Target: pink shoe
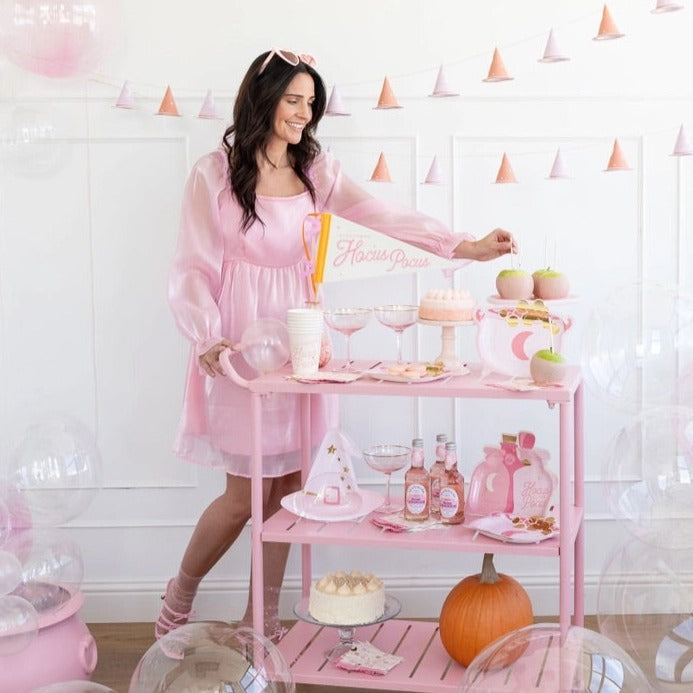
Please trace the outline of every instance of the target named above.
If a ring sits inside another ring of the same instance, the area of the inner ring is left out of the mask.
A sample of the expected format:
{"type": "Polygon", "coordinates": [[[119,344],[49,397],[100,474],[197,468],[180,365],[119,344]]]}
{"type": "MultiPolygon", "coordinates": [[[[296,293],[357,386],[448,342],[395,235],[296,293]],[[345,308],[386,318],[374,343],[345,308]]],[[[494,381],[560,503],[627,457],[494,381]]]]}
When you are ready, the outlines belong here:
{"type": "Polygon", "coordinates": [[[158,640],[173,630],[187,624],[192,612],[180,613],[173,610],[166,602],[166,595],[174,579],[173,577],[167,584],[166,593],[160,596],[163,601],[162,608],[154,627],[155,638],[158,640]]]}

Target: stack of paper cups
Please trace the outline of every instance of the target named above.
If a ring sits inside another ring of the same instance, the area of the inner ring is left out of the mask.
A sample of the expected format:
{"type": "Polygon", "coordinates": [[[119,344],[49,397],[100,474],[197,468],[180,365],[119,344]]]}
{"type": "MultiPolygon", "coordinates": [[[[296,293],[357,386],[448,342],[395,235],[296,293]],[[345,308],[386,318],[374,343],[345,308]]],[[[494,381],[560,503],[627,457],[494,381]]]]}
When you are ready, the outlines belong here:
{"type": "Polygon", "coordinates": [[[294,375],[301,376],[309,376],[314,374],[318,371],[323,329],[323,315],[321,310],[310,308],[295,308],[287,310],[287,325],[289,337],[290,356],[294,375]]]}

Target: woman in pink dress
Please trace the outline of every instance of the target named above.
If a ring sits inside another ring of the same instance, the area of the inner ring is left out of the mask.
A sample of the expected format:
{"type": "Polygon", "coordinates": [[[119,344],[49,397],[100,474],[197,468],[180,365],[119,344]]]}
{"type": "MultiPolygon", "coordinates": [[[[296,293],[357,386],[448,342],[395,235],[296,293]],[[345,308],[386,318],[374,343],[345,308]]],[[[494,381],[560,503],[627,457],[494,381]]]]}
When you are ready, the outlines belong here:
{"type": "MultiPolygon", "coordinates": [[[[514,241],[509,233],[498,228],[477,242],[470,236],[452,234],[441,222],[408,209],[376,200],[345,176],[337,160],[322,152],[314,134],[326,108],[326,90],[311,57],[275,49],[257,56],[246,73],[234,104],[233,123],[226,131],[220,148],[202,157],[194,166],[185,187],[179,237],[169,281],[169,301],[178,326],[191,343],[183,410],[175,446],[176,453],[189,461],[225,471],[226,489],[202,514],[187,547],[177,576],[168,582],[155,632],[157,638],[187,622],[199,583],[236,540],[250,517],[250,393],[224,377],[219,361],[220,352],[238,343],[245,328],[259,318],[272,317],[285,322],[287,308],[304,306],[310,295],[304,269],[301,230],[304,218],[311,212],[331,212],[447,258],[491,259],[511,251],[514,241]]],[[[281,497],[300,489],[298,402],[294,396],[269,397],[263,413],[263,511],[265,518],[279,509],[281,497]]],[[[273,638],[282,637],[277,604],[290,544],[264,544],[265,633],[273,638]]],[[[311,409],[314,444],[337,422],[332,398],[316,397],[311,409]]],[[[255,377],[238,354],[233,355],[233,364],[244,377],[255,377]]],[[[251,623],[250,597],[243,623],[251,623]]]]}

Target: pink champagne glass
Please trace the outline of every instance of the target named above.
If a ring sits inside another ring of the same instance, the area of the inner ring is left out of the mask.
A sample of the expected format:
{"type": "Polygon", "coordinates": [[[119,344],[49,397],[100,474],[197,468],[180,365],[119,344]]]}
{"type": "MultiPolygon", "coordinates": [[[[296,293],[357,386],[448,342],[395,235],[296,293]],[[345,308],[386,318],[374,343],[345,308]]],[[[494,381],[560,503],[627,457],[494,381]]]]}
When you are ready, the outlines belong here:
{"type": "Polygon", "coordinates": [[[411,457],[411,448],[406,446],[389,444],[379,444],[370,447],[363,451],[363,456],[367,464],[373,469],[386,475],[386,490],[384,503],[378,509],[378,513],[392,513],[402,509],[401,506],[396,506],[391,502],[390,487],[391,474],[396,471],[401,470],[409,464],[411,457]]]}
{"type": "Polygon", "coordinates": [[[394,330],[396,335],[397,351],[397,364],[403,363],[402,352],[402,332],[409,327],[417,322],[418,316],[418,306],[410,305],[384,305],[373,309],[377,320],[382,324],[394,330]]]}
{"type": "Polygon", "coordinates": [[[323,311],[324,318],[329,327],[340,333],[345,335],[346,343],[346,363],[345,370],[351,371],[353,368],[350,353],[350,343],[352,334],[364,328],[370,320],[372,313],[372,308],[338,308],[323,311]]]}

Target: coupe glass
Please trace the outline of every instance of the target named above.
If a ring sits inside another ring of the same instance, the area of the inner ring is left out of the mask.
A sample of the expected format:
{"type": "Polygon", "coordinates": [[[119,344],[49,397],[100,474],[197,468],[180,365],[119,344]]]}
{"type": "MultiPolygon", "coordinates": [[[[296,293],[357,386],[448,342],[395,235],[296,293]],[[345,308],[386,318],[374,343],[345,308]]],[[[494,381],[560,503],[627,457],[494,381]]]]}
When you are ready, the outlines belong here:
{"type": "Polygon", "coordinates": [[[403,509],[392,504],[390,493],[390,482],[391,474],[396,471],[401,470],[409,464],[411,457],[411,448],[406,446],[389,444],[378,444],[370,447],[363,451],[363,456],[367,464],[373,469],[386,474],[386,491],[384,503],[378,508],[378,512],[383,513],[390,513],[403,509]]]}
{"type": "Polygon", "coordinates": [[[352,370],[352,364],[350,354],[350,340],[353,333],[364,328],[370,319],[372,312],[372,308],[338,308],[323,311],[324,318],[329,327],[345,335],[346,341],[346,370],[352,370]]]}
{"type": "Polygon", "coordinates": [[[373,309],[376,317],[379,322],[395,331],[397,343],[397,364],[403,363],[402,352],[402,332],[407,328],[416,323],[418,318],[418,306],[410,305],[384,305],[373,309]]]}

